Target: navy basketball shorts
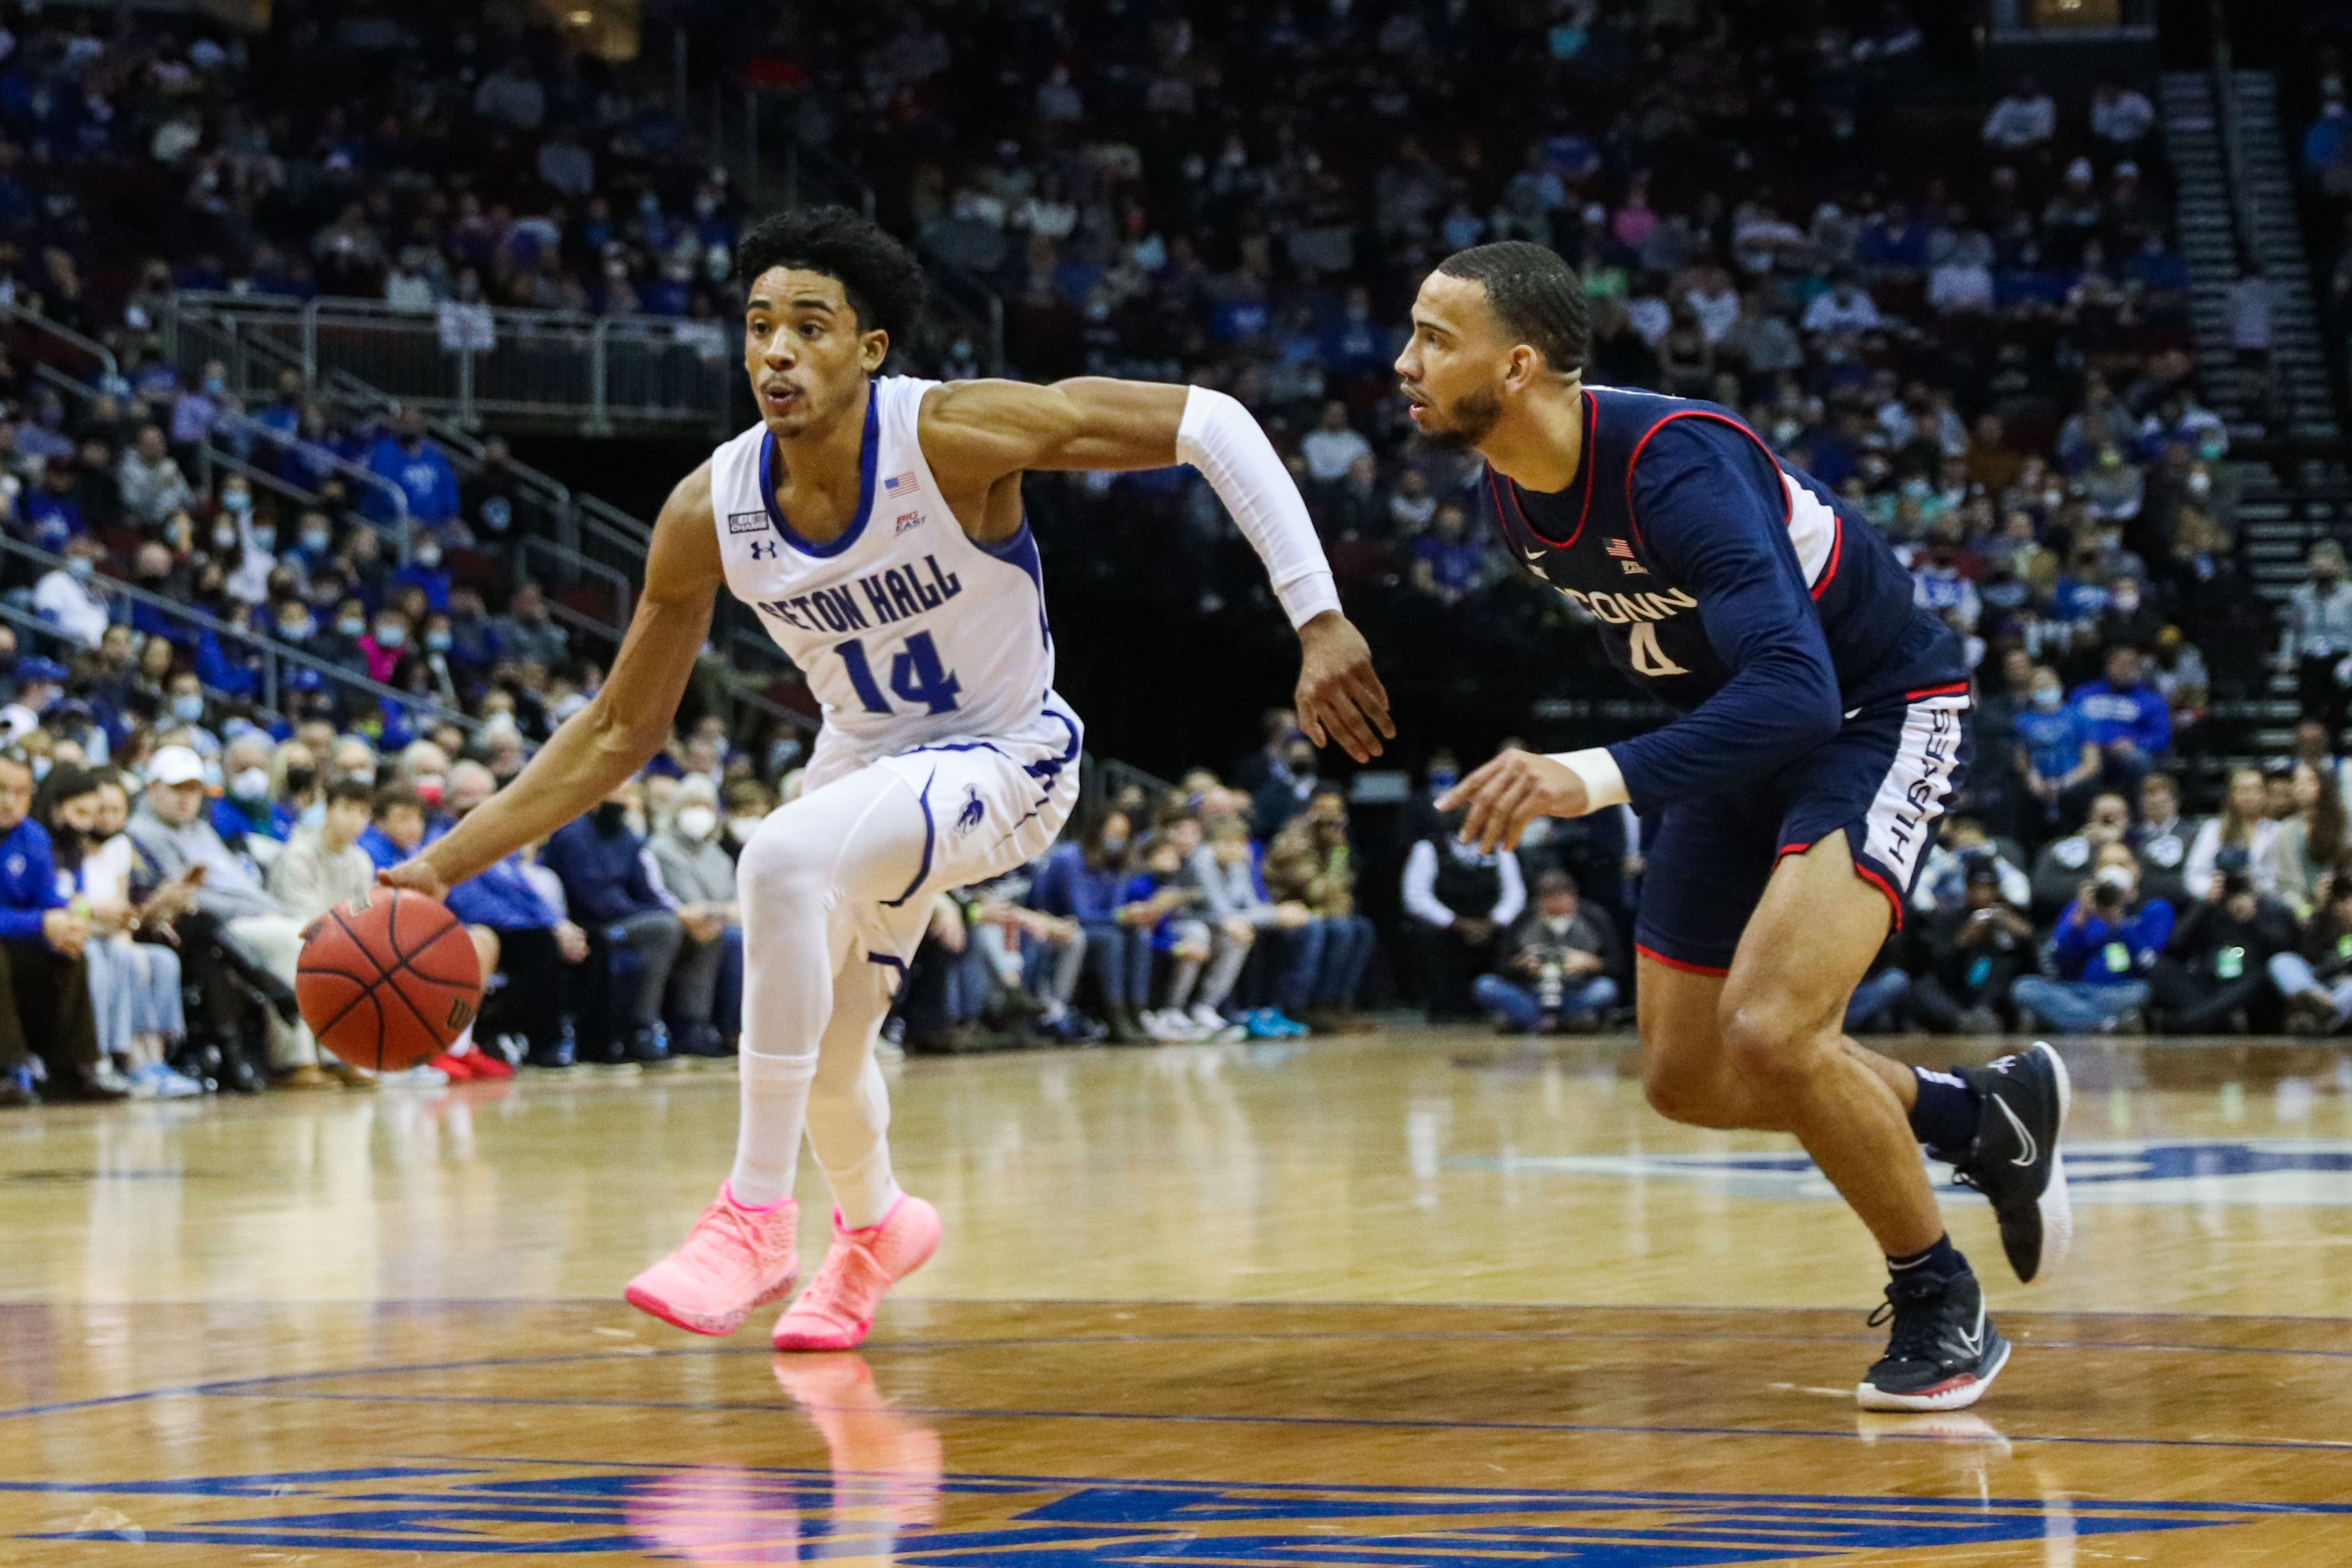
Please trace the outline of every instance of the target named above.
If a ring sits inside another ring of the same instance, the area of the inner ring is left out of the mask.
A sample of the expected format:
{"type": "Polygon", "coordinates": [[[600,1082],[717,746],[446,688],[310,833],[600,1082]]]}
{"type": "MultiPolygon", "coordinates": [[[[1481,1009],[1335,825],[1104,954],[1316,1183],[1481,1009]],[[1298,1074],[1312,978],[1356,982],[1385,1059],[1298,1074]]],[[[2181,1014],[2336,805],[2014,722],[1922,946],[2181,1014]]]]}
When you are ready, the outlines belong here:
{"type": "Polygon", "coordinates": [[[1678,803],[1663,811],[1646,854],[1634,934],[1637,952],[1676,969],[1718,975],[1727,973],[1741,935],[1780,858],[1808,850],[1837,831],[1845,833],[1856,874],[1885,895],[1897,930],[1947,802],[1964,780],[1970,753],[1968,685],[1958,681],[1872,703],[1849,716],[1836,737],[1752,785],[1678,803]]]}

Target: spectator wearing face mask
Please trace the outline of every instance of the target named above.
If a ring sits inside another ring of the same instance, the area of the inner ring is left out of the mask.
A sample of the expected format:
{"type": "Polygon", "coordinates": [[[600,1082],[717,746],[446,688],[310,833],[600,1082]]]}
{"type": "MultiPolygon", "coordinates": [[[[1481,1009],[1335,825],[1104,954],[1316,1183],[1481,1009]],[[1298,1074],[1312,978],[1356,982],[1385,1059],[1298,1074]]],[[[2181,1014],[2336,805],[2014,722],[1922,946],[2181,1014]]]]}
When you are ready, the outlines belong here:
{"type": "Polygon", "coordinates": [[[39,728],[42,715],[61,698],[67,676],[66,668],[53,660],[37,655],[17,659],[13,669],[16,689],[15,700],[0,707],[0,745],[14,745],[39,728]]]}
{"type": "Polygon", "coordinates": [[[1477,1016],[1469,990],[1473,978],[1492,969],[1497,935],[1516,921],[1527,902],[1517,854],[1507,848],[1486,852],[1459,839],[1459,814],[1437,818],[1433,827],[1409,850],[1402,873],[1402,901],[1420,952],[1429,1014],[1433,1021],[1477,1016]]]}
{"type": "Polygon", "coordinates": [[[683,940],[670,974],[663,1009],[672,1053],[688,1058],[719,1059],[734,1054],[734,1038],[740,1032],[741,933],[734,862],[718,843],[717,791],[709,778],[689,773],[670,800],[666,820],[649,844],[664,889],[676,902],[683,940]],[[740,1003],[736,1012],[723,1016],[718,1005],[722,988],[740,1003]],[[735,984],[722,987],[722,976],[732,970],[735,984]]]}
{"type": "Polygon", "coordinates": [[[2091,802],[2084,826],[2076,833],[2049,841],[2035,858],[2031,876],[2034,914],[2041,921],[2051,921],[2078,891],[2082,879],[2095,868],[2100,853],[2106,846],[2122,842],[2131,825],[2130,810],[2124,797],[2111,792],[2098,795],[2091,802]]]}
{"type": "Polygon", "coordinates": [[[405,614],[388,606],[376,612],[371,630],[357,639],[357,646],[365,661],[367,676],[379,682],[389,683],[403,658],[407,654],[412,627],[405,614]]]}
{"type": "Polygon", "coordinates": [[[2342,735],[2345,724],[2347,665],[2352,665],[2352,582],[2347,582],[2345,552],[2336,541],[2326,538],[2314,546],[2308,558],[2306,580],[2295,587],[2288,602],[2284,631],[2277,658],[2279,668],[2294,675],[2303,718],[2322,723],[2333,746],[2342,735]]]}
{"type": "Polygon", "coordinates": [[[424,593],[428,609],[437,614],[448,611],[452,579],[446,567],[444,547],[438,540],[428,536],[417,539],[407,563],[397,567],[387,576],[388,590],[395,594],[403,587],[415,586],[424,593]]]}
{"type": "MultiPolygon", "coordinates": [[[[408,406],[394,416],[393,428],[377,441],[365,458],[365,466],[381,479],[396,487],[405,500],[408,519],[415,525],[437,531],[458,520],[460,496],[457,473],[445,453],[427,437],[424,412],[408,406]]],[[[391,521],[388,494],[382,500],[372,495],[365,510],[379,521],[391,521]]]]}
{"type": "Polygon", "coordinates": [[[269,599],[269,574],[277,568],[275,521],[255,513],[253,498],[247,481],[240,476],[233,476],[225,481],[214,528],[215,551],[227,567],[223,587],[230,597],[247,606],[262,605],[269,599]]]}
{"type": "Polygon", "coordinates": [[[146,881],[165,884],[183,880],[194,883],[194,909],[285,989],[273,998],[271,1056],[273,1082],[298,1089],[328,1087],[314,1037],[293,1008],[291,989],[301,945],[300,925],[265,889],[251,860],[230,850],[206,819],[203,763],[192,750],[168,744],[157,751],[148,766],[148,786],[128,829],[146,881]]]}
{"type": "Polygon", "coordinates": [[[172,676],[167,683],[166,726],[179,734],[201,757],[216,757],[221,748],[217,737],[205,722],[209,709],[200,679],[193,670],[183,670],[172,676]]]}
{"type": "Polygon", "coordinates": [[[336,606],[332,620],[318,632],[312,652],[336,666],[359,675],[370,675],[373,664],[368,649],[370,625],[363,603],[355,597],[344,599],[336,606]]]}
{"type": "Polygon", "coordinates": [[[1271,837],[1305,807],[1313,792],[1318,773],[1318,755],[1311,740],[1294,731],[1284,744],[1283,767],[1273,773],[1254,792],[1251,801],[1252,824],[1259,834],[1271,837]]]}
{"type": "Polygon", "coordinates": [[[82,537],[70,540],[64,546],[65,563],[44,574],[34,586],[33,607],[38,616],[86,648],[97,648],[111,619],[106,598],[97,581],[97,567],[105,555],[104,546],[93,538],[82,537]]]}
{"type": "Polygon", "coordinates": [[[292,826],[291,814],[282,815],[270,789],[270,748],[266,736],[255,731],[239,736],[226,745],[221,760],[224,794],[211,802],[208,814],[214,828],[233,850],[247,854],[267,869],[292,826]]]}
{"type": "Polygon", "coordinates": [[[2172,933],[2175,913],[2165,900],[2140,899],[2137,861],[2118,837],[2099,848],[2096,867],[2062,911],[2048,949],[2052,974],[2028,973],[2015,980],[2011,994],[2025,1029],[2046,1027],[2068,1033],[2111,1033],[2145,1009],[2150,994],[2148,978],[2172,933]]]}
{"type": "Polygon", "coordinates": [[[1065,842],[1052,850],[1029,891],[1031,907],[1046,915],[1076,922],[1085,942],[1086,964],[1100,993],[1111,1041],[1133,1045],[1150,1037],[1139,1016],[1149,1001],[1153,955],[1150,930],[1130,920],[1122,905],[1131,828],[1127,814],[1114,810],[1104,815],[1077,842],[1065,842]]]}
{"type": "Polygon", "coordinates": [[[2090,726],[2079,710],[2067,705],[2057,671],[2045,665],[2033,668],[2028,704],[2014,716],[2015,766],[2030,798],[2038,803],[2044,831],[2071,817],[2081,807],[2083,793],[2095,785],[2103,769],[2102,758],[2091,737],[2090,726]]]}
{"type": "Polygon", "coordinates": [[[541,859],[562,881],[568,910],[588,932],[592,949],[585,995],[577,1010],[582,1061],[588,1066],[625,1070],[672,1064],[660,1030],[661,1009],[685,931],[669,899],[649,874],[645,841],[630,824],[637,795],[635,780],[620,786],[593,811],[554,833],[541,859]]]}
{"type": "MultiPolygon", "coordinates": [[[[522,1065],[534,1070],[561,1071],[573,1065],[572,1045],[563,1037],[563,1019],[576,989],[574,977],[590,954],[586,932],[544,896],[533,879],[533,868],[526,853],[520,850],[449,890],[446,905],[463,922],[492,931],[499,942],[498,973],[504,982],[487,993],[479,1027],[492,1035],[509,1033],[520,1037],[525,1048],[522,1065]]],[[[460,819],[497,791],[497,781],[483,764],[465,760],[451,766],[445,794],[445,806],[453,820],[460,819]]]]}
{"type": "Polygon", "coordinates": [[[2102,758],[2102,778],[2107,788],[2131,793],[2171,744],[2171,712],[2160,693],[2144,679],[2139,651],[2131,646],[2110,648],[2102,679],[2076,689],[2070,704],[2082,716],[2091,742],[2098,748],[2102,758]]]}
{"type": "Polygon", "coordinates": [[[1501,972],[1475,976],[1472,989],[1478,1002],[1500,1017],[1508,1031],[1522,1034],[1588,1029],[1596,1026],[1600,1012],[1616,1003],[1624,954],[1607,917],[1582,910],[1573,878],[1564,870],[1551,870],[1538,879],[1535,908],[1522,916],[1508,932],[1501,972]]]}
{"type": "Polygon", "coordinates": [[[99,1047],[85,950],[94,934],[89,918],[69,906],[59,882],[49,833],[29,816],[35,787],[29,761],[19,752],[0,752],[0,1106],[25,1106],[38,1102],[30,1063],[37,1054],[48,1072],[40,1092],[57,1100],[111,1100],[125,1098],[125,1091],[109,1084],[100,1074],[99,1047]]]}

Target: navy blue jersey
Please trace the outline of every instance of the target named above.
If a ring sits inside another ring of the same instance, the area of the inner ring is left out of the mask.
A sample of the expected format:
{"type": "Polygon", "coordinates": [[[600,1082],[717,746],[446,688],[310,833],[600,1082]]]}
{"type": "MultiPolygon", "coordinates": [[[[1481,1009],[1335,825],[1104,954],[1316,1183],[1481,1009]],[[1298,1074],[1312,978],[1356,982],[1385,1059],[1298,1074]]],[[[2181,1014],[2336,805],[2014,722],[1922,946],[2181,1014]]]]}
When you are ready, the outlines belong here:
{"type": "Polygon", "coordinates": [[[1811,477],[1780,464],[1762,440],[1730,412],[1708,403],[1608,387],[1586,387],[1581,469],[1566,490],[1537,493],[1490,473],[1498,525],[1514,557],[1599,620],[1605,649],[1621,671],[1684,715],[1663,729],[1609,748],[1639,811],[1761,778],[1835,735],[1845,715],[1878,702],[1966,684],[1958,637],[1915,602],[1913,580],[1881,536],[1811,477]]]}

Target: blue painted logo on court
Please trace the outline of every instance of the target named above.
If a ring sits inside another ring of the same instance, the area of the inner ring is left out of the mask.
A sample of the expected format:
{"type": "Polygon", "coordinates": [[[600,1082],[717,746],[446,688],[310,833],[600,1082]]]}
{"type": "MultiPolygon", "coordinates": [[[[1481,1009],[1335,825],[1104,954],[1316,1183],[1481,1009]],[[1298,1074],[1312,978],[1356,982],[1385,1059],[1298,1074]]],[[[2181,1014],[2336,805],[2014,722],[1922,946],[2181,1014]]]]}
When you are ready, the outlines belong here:
{"type": "MultiPolygon", "coordinates": [[[[2071,1195],[2075,1205],[2238,1205],[2269,1206],[2352,1206],[2352,1142],[2335,1140],[2246,1139],[2068,1142],[2063,1147],[2071,1195]]],[[[1834,1201],[1838,1194],[1801,1151],[1787,1151],[1556,1156],[1507,1153],[1497,1156],[1463,1156],[1446,1162],[1453,1168],[1641,1179],[1665,1178],[1706,1183],[1736,1196],[1834,1201]]],[[[1940,1181],[1945,1168],[1933,1164],[1940,1181]]]]}
{"type": "Polygon", "coordinates": [[[1801,1561],[1861,1552],[1903,1552],[2237,1525],[2286,1514],[2352,1514],[2352,1505],[2294,1505],[1599,1490],[1504,1490],[1081,1480],[1077,1479],[488,1461],[106,1484],[0,1483],[0,1490],[58,1492],[117,1504],[90,1510],[80,1529],[17,1538],[209,1547],[221,1551],[533,1556],[627,1552],[692,1562],[735,1564],[869,1557],[916,1568],[1111,1568],[1142,1560],[1328,1568],[1365,1561],[1455,1568],[1677,1568],[1801,1561]]]}

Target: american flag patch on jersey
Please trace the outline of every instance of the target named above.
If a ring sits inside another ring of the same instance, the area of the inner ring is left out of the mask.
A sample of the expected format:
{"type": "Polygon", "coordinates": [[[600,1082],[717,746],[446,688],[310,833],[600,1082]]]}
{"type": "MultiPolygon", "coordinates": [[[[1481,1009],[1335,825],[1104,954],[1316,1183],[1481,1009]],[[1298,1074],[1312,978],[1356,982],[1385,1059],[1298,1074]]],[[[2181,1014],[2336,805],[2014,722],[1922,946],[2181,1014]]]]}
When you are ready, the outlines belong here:
{"type": "Polygon", "coordinates": [[[917,475],[912,471],[885,478],[883,488],[885,496],[894,500],[902,499],[914,493],[919,487],[917,475]]]}
{"type": "Polygon", "coordinates": [[[1622,539],[1610,538],[1605,541],[1606,554],[1629,561],[1634,559],[1634,552],[1629,542],[1622,539]]]}

